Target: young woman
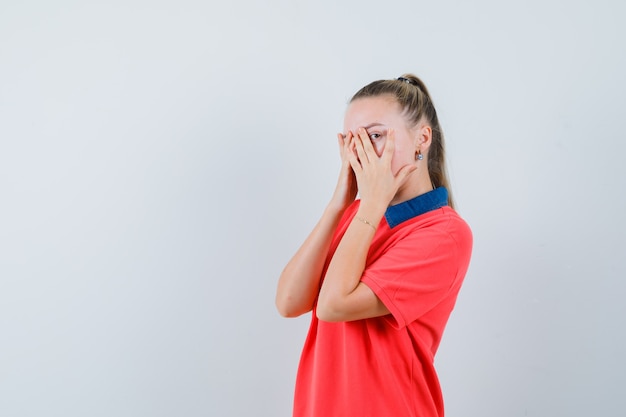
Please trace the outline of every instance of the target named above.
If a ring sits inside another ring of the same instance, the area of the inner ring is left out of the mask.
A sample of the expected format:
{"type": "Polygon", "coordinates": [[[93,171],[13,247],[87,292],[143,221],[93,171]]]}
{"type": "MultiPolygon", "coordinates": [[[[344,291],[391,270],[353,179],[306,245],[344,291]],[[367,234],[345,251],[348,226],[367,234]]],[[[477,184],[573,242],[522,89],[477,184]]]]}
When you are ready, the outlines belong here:
{"type": "Polygon", "coordinates": [[[296,383],[293,417],[443,416],[443,400],[433,361],[445,326],[454,305],[470,261],[472,238],[470,229],[453,208],[444,161],[444,140],[433,103],[423,82],[411,73],[397,79],[375,81],[358,91],[351,100],[344,118],[344,130],[338,137],[342,164],[336,189],[319,222],[280,275],[275,304],[283,316],[292,318],[313,310],[311,325],[303,350],[296,383]]]}

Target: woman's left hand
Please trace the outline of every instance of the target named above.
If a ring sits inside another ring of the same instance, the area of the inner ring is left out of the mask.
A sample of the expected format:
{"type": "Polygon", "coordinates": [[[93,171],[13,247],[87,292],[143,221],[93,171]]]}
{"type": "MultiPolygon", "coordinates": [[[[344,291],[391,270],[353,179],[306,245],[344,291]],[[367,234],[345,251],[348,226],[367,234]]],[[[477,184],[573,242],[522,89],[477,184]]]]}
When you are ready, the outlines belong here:
{"type": "Polygon", "coordinates": [[[399,169],[397,173],[393,173],[391,166],[395,148],[395,133],[393,129],[389,129],[382,153],[379,157],[372,144],[366,129],[360,127],[357,134],[353,136],[349,160],[356,177],[361,201],[361,208],[371,210],[382,215],[409,174],[417,168],[413,164],[408,164],[399,169]]]}

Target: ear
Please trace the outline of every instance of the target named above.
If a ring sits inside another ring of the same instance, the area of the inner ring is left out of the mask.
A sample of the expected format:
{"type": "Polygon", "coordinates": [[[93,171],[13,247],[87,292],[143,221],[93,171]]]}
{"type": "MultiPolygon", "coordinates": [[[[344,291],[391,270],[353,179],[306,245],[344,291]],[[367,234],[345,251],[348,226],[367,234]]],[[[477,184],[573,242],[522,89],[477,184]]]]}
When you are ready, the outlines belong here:
{"type": "Polygon", "coordinates": [[[432,128],[428,124],[424,123],[420,123],[416,129],[415,140],[415,150],[421,150],[423,154],[427,152],[432,142],[432,128]]]}

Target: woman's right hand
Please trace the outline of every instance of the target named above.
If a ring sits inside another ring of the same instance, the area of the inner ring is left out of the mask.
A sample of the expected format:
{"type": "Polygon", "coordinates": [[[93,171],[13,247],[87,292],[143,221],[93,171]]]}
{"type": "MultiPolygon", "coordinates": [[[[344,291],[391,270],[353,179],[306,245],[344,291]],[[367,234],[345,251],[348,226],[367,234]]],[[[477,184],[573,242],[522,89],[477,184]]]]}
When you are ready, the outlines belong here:
{"type": "Polygon", "coordinates": [[[358,191],[357,183],[355,175],[350,163],[349,158],[350,147],[352,142],[353,136],[352,132],[348,132],[347,136],[339,133],[337,135],[340,152],[341,162],[342,162],[339,176],[337,184],[331,200],[330,205],[337,210],[342,211],[346,209],[355,199],[358,191]]]}

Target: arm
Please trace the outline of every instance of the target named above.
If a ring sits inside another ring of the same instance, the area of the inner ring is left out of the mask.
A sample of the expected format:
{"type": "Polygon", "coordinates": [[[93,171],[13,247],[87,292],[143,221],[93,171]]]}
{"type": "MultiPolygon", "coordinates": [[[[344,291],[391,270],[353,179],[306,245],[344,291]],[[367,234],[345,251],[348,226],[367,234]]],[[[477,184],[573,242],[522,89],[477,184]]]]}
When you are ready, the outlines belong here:
{"type": "Polygon", "coordinates": [[[362,129],[354,140],[354,151],[350,152],[350,162],[356,176],[361,197],[361,203],[358,211],[348,228],[335,252],[327,271],[320,291],[317,308],[317,318],[326,321],[348,321],[385,315],[390,312],[369,287],[360,281],[365,268],[367,254],[375,233],[375,228],[380,222],[389,203],[404,180],[415,168],[414,166],[405,166],[394,176],[391,170],[391,161],[395,145],[393,131],[389,131],[387,142],[382,155],[378,156],[373,148],[366,131],[362,129]]]}
{"type": "Polygon", "coordinates": [[[366,223],[358,218],[367,219],[360,208],[349,226],[337,249],[329,266],[320,292],[317,309],[317,315],[319,319],[332,322],[357,320],[365,318],[381,316],[389,313],[389,311],[368,286],[360,281],[365,268],[366,258],[375,230],[370,224],[379,224],[382,215],[371,215],[369,219],[378,219],[375,221],[366,223]]]}
{"type": "Polygon", "coordinates": [[[336,189],[330,202],[319,221],[311,233],[283,270],[279,279],[275,303],[280,314],[286,317],[296,317],[311,310],[318,295],[320,286],[321,275],[334,232],[342,215],[347,207],[353,202],[356,195],[356,180],[347,156],[348,148],[352,138],[351,134],[345,137],[339,133],[338,139],[342,161],[342,165],[336,189]]]}
{"type": "Polygon", "coordinates": [[[280,314],[285,317],[296,317],[311,310],[319,291],[319,285],[323,267],[333,234],[343,211],[334,210],[329,207],[325,211],[318,223],[302,245],[285,267],[279,279],[276,297],[276,305],[280,314]]]}

